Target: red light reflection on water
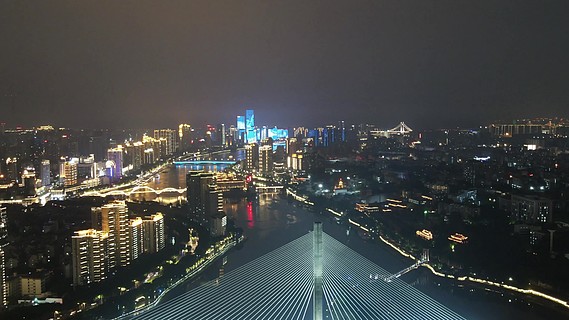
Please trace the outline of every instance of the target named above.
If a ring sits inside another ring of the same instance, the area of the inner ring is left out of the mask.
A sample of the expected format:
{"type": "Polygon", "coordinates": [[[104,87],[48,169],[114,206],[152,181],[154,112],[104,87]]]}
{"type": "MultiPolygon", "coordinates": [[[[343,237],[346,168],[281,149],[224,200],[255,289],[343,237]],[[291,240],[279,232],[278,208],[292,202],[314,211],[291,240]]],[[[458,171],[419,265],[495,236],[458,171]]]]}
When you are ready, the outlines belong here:
{"type": "Polygon", "coordinates": [[[247,217],[248,221],[247,225],[249,229],[252,229],[254,227],[255,223],[253,215],[253,204],[250,200],[247,204],[247,217]]]}

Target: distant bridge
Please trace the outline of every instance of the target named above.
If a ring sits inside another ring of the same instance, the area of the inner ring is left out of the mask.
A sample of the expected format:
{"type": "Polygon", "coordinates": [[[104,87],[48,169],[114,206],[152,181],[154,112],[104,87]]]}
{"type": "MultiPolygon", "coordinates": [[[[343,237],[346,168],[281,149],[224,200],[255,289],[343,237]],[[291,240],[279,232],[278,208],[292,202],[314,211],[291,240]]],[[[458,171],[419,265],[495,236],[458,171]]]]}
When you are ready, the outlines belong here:
{"type": "Polygon", "coordinates": [[[413,130],[403,122],[400,122],[397,126],[391,129],[387,130],[387,133],[391,135],[405,135],[411,133],[413,130]]]}
{"type": "Polygon", "coordinates": [[[165,193],[176,193],[183,194],[187,192],[187,188],[181,188],[179,189],[170,187],[162,189],[155,189],[151,187],[144,185],[140,185],[142,186],[137,186],[131,189],[122,190],[118,190],[100,191],[90,191],[83,194],[83,196],[97,196],[101,197],[110,196],[129,196],[135,194],[154,193],[158,195],[165,193]]]}
{"type": "Polygon", "coordinates": [[[236,163],[236,161],[226,160],[187,160],[183,161],[174,161],[173,163],[176,165],[232,165],[236,163]]]}

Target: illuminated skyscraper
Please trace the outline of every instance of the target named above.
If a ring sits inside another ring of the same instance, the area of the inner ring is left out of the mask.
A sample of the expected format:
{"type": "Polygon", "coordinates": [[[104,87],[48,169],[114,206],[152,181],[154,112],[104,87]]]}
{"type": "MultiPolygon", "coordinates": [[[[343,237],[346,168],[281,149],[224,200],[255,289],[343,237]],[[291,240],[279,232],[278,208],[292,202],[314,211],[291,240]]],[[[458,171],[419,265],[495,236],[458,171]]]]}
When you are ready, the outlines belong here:
{"type": "Polygon", "coordinates": [[[143,241],[144,245],[144,252],[149,253],[153,253],[157,252],[161,250],[165,247],[165,235],[164,218],[162,214],[159,212],[146,218],[142,221],[143,223],[144,237],[143,241]]]}
{"type": "Polygon", "coordinates": [[[141,253],[145,252],[144,237],[144,231],[143,222],[142,218],[139,217],[129,220],[128,233],[128,243],[130,258],[131,261],[137,259],[141,253]]]}
{"type": "Polygon", "coordinates": [[[120,145],[119,147],[115,148],[108,149],[107,156],[107,161],[105,165],[106,166],[107,174],[113,181],[118,181],[122,177],[123,161],[123,149],[120,145]]]}
{"type": "Polygon", "coordinates": [[[50,164],[50,160],[42,160],[41,163],[40,171],[41,185],[45,187],[45,186],[49,186],[51,183],[50,164]]]}
{"type": "MultiPolygon", "coordinates": [[[[208,227],[213,236],[220,235],[220,229],[212,230],[212,221],[225,215],[223,211],[223,203],[222,192],[216,183],[214,174],[201,171],[192,171],[187,174],[186,182],[187,186],[187,195],[190,211],[202,225],[208,227]]],[[[225,224],[223,227],[223,234],[225,231],[225,224]]]]}
{"type": "Polygon", "coordinates": [[[70,159],[72,160],[66,161],[60,164],[60,179],[63,179],[63,183],[65,187],[68,187],[73,186],[78,184],[77,175],[77,168],[78,160],[79,159],[75,158],[70,159]]]}
{"type": "Polygon", "coordinates": [[[8,244],[7,239],[8,234],[7,225],[7,215],[5,207],[0,207],[0,307],[3,307],[7,305],[7,299],[8,291],[6,279],[6,267],[5,248],[8,244]]]}
{"type": "Polygon", "coordinates": [[[246,140],[247,143],[253,143],[257,142],[257,140],[255,128],[255,123],[254,110],[250,109],[246,110],[245,120],[246,140]]]}
{"type": "Polygon", "coordinates": [[[206,206],[208,190],[209,185],[214,183],[215,174],[202,171],[189,171],[186,177],[187,193],[187,197],[190,213],[198,219],[200,223],[205,224],[207,221],[207,215],[206,206]]]}
{"type": "Polygon", "coordinates": [[[177,142],[178,142],[177,137],[179,133],[176,132],[176,130],[170,129],[156,129],[158,130],[154,130],[154,138],[157,139],[165,139],[165,155],[171,155],[176,151],[178,147],[177,142]]]}
{"type": "Polygon", "coordinates": [[[273,163],[274,165],[273,154],[272,145],[264,145],[260,147],[259,148],[259,173],[260,173],[264,175],[270,175],[273,171],[273,163]]]}
{"type": "Polygon", "coordinates": [[[243,169],[248,172],[254,172],[258,170],[259,160],[259,148],[258,144],[254,143],[252,144],[247,144],[245,147],[245,159],[243,162],[243,169]]]}
{"type": "Polygon", "coordinates": [[[87,284],[94,282],[99,282],[107,277],[107,260],[108,238],[108,232],[91,229],[86,230],[76,231],[72,238],[72,255],[73,277],[73,283],[75,286],[87,284]]]}
{"type": "Polygon", "coordinates": [[[178,129],[179,143],[180,149],[183,151],[188,151],[191,145],[192,137],[191,135],[192,131],[191,126],[188,124],[180,124],[178,129]]]}
{"type": "Polygon", "coordinates": [[[102,230],[108,233],[108,246],[109,268],[113,268],[128,265],[130,262],[129,233],[129,222],[126,204],[124,201],[115,201],[101,207],[102,230]]]}

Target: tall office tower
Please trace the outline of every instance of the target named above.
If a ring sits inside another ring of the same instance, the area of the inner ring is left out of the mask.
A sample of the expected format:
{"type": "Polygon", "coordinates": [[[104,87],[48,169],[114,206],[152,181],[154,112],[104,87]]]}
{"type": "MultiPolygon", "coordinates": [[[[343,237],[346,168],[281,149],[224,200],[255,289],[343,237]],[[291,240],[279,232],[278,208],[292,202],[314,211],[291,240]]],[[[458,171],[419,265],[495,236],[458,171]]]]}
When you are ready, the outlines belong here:
{"type": "Polygon", "coordinates": [[[70,159],[72,160],[66,161],[60,165],[60,178],[63,178],[63,182],[65,187],[73,186],[78,184],[77,175],[77,168],[78,160],[79,159],[75,158],[70,159]]]}
{"type": "Polygon", "coordinates": [[[339,121],[338,129],[339,133],[338,137],[341,142],[345,142],[346,140],[346,136],[345,121],[341,120],[343,121],[339,121]]]}
{"type": "Polygon", "coordinates": [[[145,238],[143,222],[142,218],[138,217],[129,220],[128,233],[128,243],[130,259],[131,261],[137,259],[141,253],[145,252],[145,246],[144,242],[145,238]]]}
{"type": "Polygon", "coordinates": [[[113,181],[118,181],[122,177],[123,161],[123,149],[120,145],[119,147],[108,149],[107,154],[107,161],[105,165],[107,172],[107,176],[113,181]]]}
{"type": "Polygon", "coordinates": [[[176,130],[170,129],[157,129],[155,130],[154,131],[154,138],[157,139],[165,139],[165,155],[172,155],[177,149],[177,134],[176,130]]]}
{"type": "Polygon", "coordinates": [[[210,233],[211,236],[215,237],[220,236],[224,236],[227,222],[227,218],[223,210],[223,199],[221,191],[215,183],[208,185],[208,197],[206,207],[207,216],[210,233]]]}
{"type": "Polygon", "coordinates": [[[206,204],[208,196],[209,185],[213,184],[215,176],[214,173],[209,173],[202,171],[189,171],[186,177],[187,195],[190,214],[192,214],[196,216],[200,223],[204,225],[207,223],[207,217],[206,204]]]}
{"type": "Polygon", "coordinates": [[[72,237],[72,254],[73,282],[74,286],[82,285],[100,281],[106,278],[107,274],[107,260],[108,234],[107,232],[90,229],[77,231],[72,237]]]}
{"type": "Polygon", "coordinates": [[[42,160],[41,163],[40,170],[41,186],[44,187],[49,186],[51,183],[50,164],[50,160],[42,160]]]}
{"type": "Polygon", "coordinates": [[[264,145],[260,147],[259,148],[259,173],[263,175],[270,175],[273,171],[273,167],[274,163],[272,145],[264,145]]]}
{"type": "Polygon", "coordinates": [[[130,261],[129,236],[128,231],[129,222],[127,208],[125,201],[115,201],[101,207],[102,230],[108,233],[108,246],[109,268],[112,268],[129,265],[130,261]]]}
{"type": "Polygon", "coordinates": [[[222,147],[226,147],[226,128],[225,124],[220,124],[219,133],[219,138],[220,144],[222,147]]]}
{"type": "Polygon", "coordinates": [[[183,151],[187,151],[190,149],[192,137],[191,134],[191,126],[188,124],[180,124],[178,129],[178,133],[180,150],[183,151]]]}
{"type": "Polygon", "coordinates": [[[246,140],[247,143],[253,143],[257,142],[256,132],[255,129],[254,110],[250,109],[246,110],[245,120],[246,140]]]}
{"type": "Polygon", "coordinates": [[[0,308],[6,306],[7,302],[8,288],[6,280],[6,267],[5,248],[8,244],[7,238],[8,234],[7,225],[7,215],[5,207],[0,207],[0,308]]]}
{"type": "Polygon", "coordinates": [[[236,141],[240,143],[244,143],[246,140],[246,132],[245,121],[245,117],[241,115],[242,116],[237,116],[236,131],[237,129],[236,141]]]}
{"type": "Polygon", "coordinates": [[[243,162],[244,166],[243,165],[245,171],[252,172],[256,171],[258,169],[259,161],[259,148],[258,144],[254,143],[252,144],[247,144],[245,147],[245,161],[243,162]]]}
{"type": "Polygon", "coordinates": [[[237,132],[237,128],[233,125],[231,125],[228,130],[227,139],[226,143],[228,147],[234,145],[237,141],[237,137],[238,133],[237,132]]]}
{"type": "Polygon", "coordinates": [[[165,246],[165,242],[166,240],[165,235],[164,218],[162,214],[159,212],[143,219],[143,230],[144,234],[143,239],[144,252],[150,253],[154,253],[162,250],[165,246]]]}
{"type": "Polygon", "coordinates": [[[134,170],[139,170],[143,164],[144,156],[144,146],[142,142],[139,141],[135,142],[126,144],[124,150],[124,155],[123,164],[129,167],[134,170]]]}
{"type": "Polygon", "coordinates": [[[78,184],[86,180],[93,179],[98,176],[94,154],[91,154],[87,157],[80,157],[77,166],[77,170],[78,184]]]}

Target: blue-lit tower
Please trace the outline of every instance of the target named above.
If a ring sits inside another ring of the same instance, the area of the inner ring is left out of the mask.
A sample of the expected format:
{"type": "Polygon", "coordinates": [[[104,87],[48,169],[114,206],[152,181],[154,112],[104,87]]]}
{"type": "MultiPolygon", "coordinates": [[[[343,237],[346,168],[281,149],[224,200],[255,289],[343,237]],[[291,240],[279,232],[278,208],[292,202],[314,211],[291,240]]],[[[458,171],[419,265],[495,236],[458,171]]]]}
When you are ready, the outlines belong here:
{"type": "Polygon", "coordinates": [[[246,142],[249,143],[256,143],[257,139],[255,129],[254,110],[251,109],[247,109],[246,112],[245,116],[246,136],[246,142]]]}

